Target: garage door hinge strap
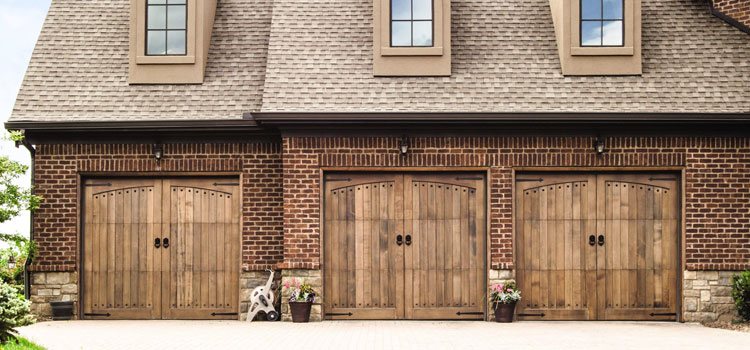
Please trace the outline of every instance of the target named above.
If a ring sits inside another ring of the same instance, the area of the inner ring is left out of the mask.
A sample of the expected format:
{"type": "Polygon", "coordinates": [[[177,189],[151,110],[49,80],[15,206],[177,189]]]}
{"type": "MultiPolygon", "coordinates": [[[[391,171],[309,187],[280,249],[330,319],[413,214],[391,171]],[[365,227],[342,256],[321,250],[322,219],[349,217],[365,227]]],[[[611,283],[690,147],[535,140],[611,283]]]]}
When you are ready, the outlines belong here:
{"type": "Polygon", "coordinates": [[[465,180],[483,180],[483,178],[481,177],[456,177],[457,182],[458,181],[465,180]]]}
{"type": "Polygon", "coordinates": [[[456,315],[484,315],[484,312],[457,312],[456,315]]]}
{"type": "Polygon", "coordinates": [[[653,317],[654,316],[676,316],[676,313],[650,313],[649,315],[653,317]]]}
{"type": "Polygon", "coordinates": [[[541,178],[538,178],[534,179],[516,179],[516,182],[541,182],[544,180],[541,178]]]}
{"type": "Polygon", "coordinates": [[[329,182],[339,182],[346,181],[344,182],[349,182],[352,180],[349,178],[345,178],[347,179],[327,179],[324,181],[329,182]]]}
{"type": "Polygon", "coordinates": [[[113,185],[110,183],[88,183],[83,186],[88,187],[108,187],[113,185]]]}
{"type": "Polygon", "coordinates": [[[239,186],[239,183],[215,183],[212,185],[217,186],[239,186]]]}
{"type": "Polygon", "coordinates": [[[349,312],[350,313],[327,313],[324,315],[329,316],[353,316],[353,313],[349,312]]]}
{"type": "Polygon", "coordinates": [[[518,314],[519,317],[532,317],[530,316],[537,317],[545,317],[545,315],[544,313],[532,314],[528,314],[522,313],[524,314],[518,314]]]}
{"type": "Polygon", "coordinates": [[[213,316],[236,316],[239,314],[237,313],[218,313],[214,312],[210,315],[213,316]]]}
{"type": "Polygon", "coordinates": [[[101,317],[109,317],[112,315],[109,313],[84,313],[84,316],[101,317]]]}

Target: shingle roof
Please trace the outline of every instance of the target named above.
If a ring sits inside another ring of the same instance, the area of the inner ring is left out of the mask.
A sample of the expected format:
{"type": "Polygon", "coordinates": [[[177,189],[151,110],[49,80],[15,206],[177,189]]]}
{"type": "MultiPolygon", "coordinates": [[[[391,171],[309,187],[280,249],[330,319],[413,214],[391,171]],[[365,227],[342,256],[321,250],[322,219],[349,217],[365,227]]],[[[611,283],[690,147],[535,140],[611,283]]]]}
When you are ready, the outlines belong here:
{"type": "Polygon", "coordinates": [[[454,112],[750,112],[750,37],[709,14],[706,3],[695,0],[643,0],[643,76],[619,77],[562,77],[548,0],[452,0],[452,76],[446,77],[392,78],[372,76],[372,0],[219,0],[204,85],[127,85],[129,0],[54,0],[33,55],[10,121],[92,121],[153,119],[240,119],[243,113],[260,111],[375,112],[381,111],[454,112]]]}
{"type": "Polygon", "coordinates": [[[264,92],[263,111],[411,111],[562,112],[566,111],[673,112],[750,112],[750,37],[711,15],[705,2],[693,0],[644,0],[642,5],[643,45],[643,76],[615,77],[562,77],[549,0],[452,0],[452,73],[450,77],[389,78],[372,76],[372,0],[276,0],[264,92]]]}
{"type": "Polygon", "coordinates": [[[219,0],[204,81],[202,85],[128,85],[128,53],[130,0],[54,0],[34,51],[10,121],[30,121],[172,119],[240,119],[243,113],[260,109],[268,39],[271,20],[272,0],[219,0]]]}

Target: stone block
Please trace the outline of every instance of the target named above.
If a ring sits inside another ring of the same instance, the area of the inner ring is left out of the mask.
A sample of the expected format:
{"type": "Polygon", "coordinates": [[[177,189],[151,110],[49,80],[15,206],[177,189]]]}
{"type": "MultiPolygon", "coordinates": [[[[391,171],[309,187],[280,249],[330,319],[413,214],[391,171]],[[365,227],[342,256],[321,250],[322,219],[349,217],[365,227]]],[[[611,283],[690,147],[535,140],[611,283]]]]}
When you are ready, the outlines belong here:
{"type": "Polygon", "coordinates": [[[693,281],[693,288],[695,288],[701,286],[707,286],[707,280],[701,279],[697,279],[693,281]]]}
{"type": "Polygon", "coordinates": [[[732,297],[724,296],[712,296],[711,301],[714,304],[733,304],[733,300],[732,297]]]}
{"type": "Polygon", "coordinates": [[[505,280],[509,280],[513,279],[513,271],[511,270],[498,270],[498,279],[505,280]]]}
{"type": "MultiPolygon", "coordinates": [[[[689,318],[691,318],[690,322],[712,322],[716,321],[717,317],[718,316],[714,313],[710,312],[697,312],[693,313],[685,314],[692,316],[689,318]]],[[[687,319],[689,317],[686,317],[686,321],[687,319]]]]}
{"type": "Polygon", "coordinates": [[[710,302],[711,298],[711,294],[709,290],[703,290],[702,289],[700,298],[701,302],[710,302]]]}
{"type": "Polygon", "coordinates": [[[693,287],[693,280],[687,280],[687,279],[683,281],[683,289],[688,290],[692,289],[693,287]]]}
{"type": "Polygon", "coordinates": [[[691,290],[684,290],[684,296],[687,297],[692,297],[696,298],[700,297],[700,292],[699,290],[695,290],[689,289],[691,290]]]}
{"type": "Polygon", "coordinates": [[[731,296],[731,294],[732,288],[728,286],[712,286],[711,289],[711,295],[720,297],[723,296],[731,296]]]}
{"type": "Polygon", "coordinates": [[[45,288],[43,289],[39,289],[37,295],[42,296],[49,296],[53,295],[53,290],[51,289],[45,288]]]}
{"type": "Polygon", "coordinates": [[[719,278],[719,276],[718,271],[702,271],[701,276],[703,279],[710,280],[718,280],[719,278]]]}
{"type": "Polygon", "coordinates": [[[715,310],[714,305],[709,302],[700,302],[699,304],[698,311],[703,312],[714,312],[715,310]]]}
{"type": "Polygon", "coordinates": [[[46,283],[46,273],[40,272],[34,272],[36,273],[32,273],[32,284],[39,285],[47,284],[46,283]]]}
{"type": "Polygon", "coordinates": [[[53,272],[48,274],[46,279],[47,279],[46,283],[49,284],[55,284],[60,285],[67,284],[73,282],[74,282],[71,278],[72,273],[64,272],[53,272]]]}
{"type": "Polygon", "coordinates": [[[78,288],[76,284],[67,284],[62,286],[61,291],[64,294],[77,294],[78,290],[78,288]]]}
{"type": "Polygon", "coordinates": [[[698,300],[695,298],[685,298],[685,311],[689,312],[693,312],[697,311],[698,300]]]}
{"type": "Polygon", "coordinates": [[[695,280],[697,276],[696,271],[685,271],[684,274],[684,279],[687,280],[695,280]]]}

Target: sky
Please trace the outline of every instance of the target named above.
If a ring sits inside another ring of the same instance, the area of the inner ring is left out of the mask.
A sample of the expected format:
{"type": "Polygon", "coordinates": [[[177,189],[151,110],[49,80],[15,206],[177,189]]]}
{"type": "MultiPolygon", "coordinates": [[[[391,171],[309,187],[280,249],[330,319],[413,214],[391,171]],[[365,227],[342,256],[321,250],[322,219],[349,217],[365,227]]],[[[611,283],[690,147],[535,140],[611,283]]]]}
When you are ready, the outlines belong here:
{"type": "MultiPolygon", "coordinates": [[[[0,53],[0,120],[4,123],[10,117],[16,97],[24,76],[30,58],[50,4],[51,0],[0,0],[0,47],[4,49],[0,53]]],[[[0,141],[0,154],[30,166],[30,157],[28,151],[24,148],[15,148],[14,143],[9,141],[0,141]]],[[[29,216],[27,212],[13,220],[0,224],[0,233],[18,233],[28,236],[29,226],[29,216]]],[[[17,180],[20,185],[29,186],[30,180],[27,172],[26,176],[17,180]]]]}

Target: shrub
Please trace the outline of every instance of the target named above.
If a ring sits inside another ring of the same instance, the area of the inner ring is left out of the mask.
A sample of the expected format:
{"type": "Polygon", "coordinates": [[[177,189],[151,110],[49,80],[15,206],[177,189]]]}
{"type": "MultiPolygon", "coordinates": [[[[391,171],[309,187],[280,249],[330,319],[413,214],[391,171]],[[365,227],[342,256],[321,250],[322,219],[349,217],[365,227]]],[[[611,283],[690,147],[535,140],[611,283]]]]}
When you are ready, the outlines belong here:
{"type": "Polygon", "coordinates": [[[34,318],[30,313],[30,307],[31,303],[23,298],[18,292],[16,288],[4,282],[0,281],[0,343],[4,344],[10,341],[15,341],[17,334],[15,327],[25,326],[34,322],[34,318]]]}
{"type": "Polygon", "coordinates": [[[736,309],[744,320],[750,320],[750,271],[745,271],[733,276],[732,287],[732,295],[736,309]]]}

